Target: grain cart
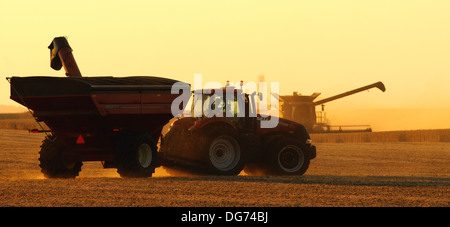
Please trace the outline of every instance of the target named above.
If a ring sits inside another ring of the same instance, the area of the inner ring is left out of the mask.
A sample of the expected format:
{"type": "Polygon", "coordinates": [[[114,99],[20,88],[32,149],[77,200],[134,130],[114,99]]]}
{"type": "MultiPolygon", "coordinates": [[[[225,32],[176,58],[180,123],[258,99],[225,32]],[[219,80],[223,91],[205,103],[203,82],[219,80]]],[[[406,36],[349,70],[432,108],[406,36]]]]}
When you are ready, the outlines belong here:
{"type": "Polygon", "coordinates": [[[240,89],[232,89],[226,88],[204,89],[199,92],[194,91],[192,95],[192,104],[190,117],[182,117],[172,122],[168,131],[161,139],[160,155],[164,158],[166,167],[172,165],[208,174],[223,175],[237,175],[245,168],[245,172],[251,175],[303,175],[309,167],[310,162],[316,155],[316,148],[312,144],[308,133],[303,125],[286,119],[279,118],[277,126],[273,128],[261,128],[261,122],[275,116],[262,117],[256,113],[255,103],[255,93],[251,95],[245,93],[240,89]],[[205,104],[219,108],[219,116],[207,117],[208,113],[203,112],[197,115],[195,106],[203,106],[205,104]],[[223,96],[214,96],[215,90],[222,90],[223,96]],[[243,101],[244,105],[239,105],[238,97],[244,97],[243,101]],[[242,112],[244,116],[238,117],[242,112]],[[226,113],[231,110],[231,114],[226,113]]]}
{"type": "Polygon", "coordinates": [[[11,87],[11,99],[27,107],[38,122],[44,122],[51,130],[34,130],[48,133],[42,144],[39,157],[41,170],[47,178],[73,178],[79,175],[83,161],[101,161],[104,168],[117,168],[118,173],[123,177],[150,177],[158,165],[157,143],[163,126],[173,117],[171,113],[171,103],[178,95],[171,94],[171,86],[178,81],[156,77],[82,77],[74,58],[72,51],[65,37],[56,37],[49,46],[51,58],[51,67],[56,70],[64,67],[67,77],[34,76],[28,77],[8,77],[11,87]]]}

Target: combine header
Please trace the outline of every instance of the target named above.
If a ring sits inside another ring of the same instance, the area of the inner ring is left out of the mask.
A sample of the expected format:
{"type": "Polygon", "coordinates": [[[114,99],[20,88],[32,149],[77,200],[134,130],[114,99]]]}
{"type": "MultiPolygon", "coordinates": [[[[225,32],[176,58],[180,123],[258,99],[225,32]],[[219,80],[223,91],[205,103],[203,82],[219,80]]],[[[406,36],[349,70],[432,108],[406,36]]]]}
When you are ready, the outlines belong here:
{"type": "Polygon", "coordinates": [[[384,92],[386,90],[384,85],[381,81],[376,83],[372,84],[337,95],[324,99],[318,101],[314,101],[321,93],[314,93],[310,96],[304,96],[300,95],[296,92],[289,96],[280,96],[281,115],[285,118],[303,124],[309,132],[314,133],[350,132],[370,132],[372,128],[368,125],[349,125],[333,126],[328,124],[324,110],[324,104],[328,102],[332,101],[367,90],[373,88],[377,88],[384,92]],[[316,111],[316,106],[320,105],[322,106],[322,111],[316,111]]]}

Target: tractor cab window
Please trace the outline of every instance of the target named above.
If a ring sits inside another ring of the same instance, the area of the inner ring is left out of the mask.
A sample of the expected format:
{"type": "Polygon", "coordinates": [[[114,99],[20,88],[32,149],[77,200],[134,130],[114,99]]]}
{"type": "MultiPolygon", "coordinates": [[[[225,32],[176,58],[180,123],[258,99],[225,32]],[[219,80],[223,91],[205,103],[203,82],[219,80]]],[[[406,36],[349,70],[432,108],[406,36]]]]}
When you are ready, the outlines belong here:
{"type": "MultiPolygon", "coordinates": [[[[219,96],[216,96],[208,94],[203,94],[201,98],[197,95],[194,94],[193,102],[191,110],[192,116],[212,116],[214,115],[218,117],[235,117],[240,116],[239,112],[245,117],[245,105],[239,105],[236,95],[234,95],[233,99],[229,100],[226,99],[226,94],[223,94],[223,97],[219,96]]],[[[248,102],[246,97],[245,102],[248,102]]]]}
{"type": "Polygon", "coordinates": [[[225,101],[227,101],[222,98],[224,97],[218,96],[208,95],[204,95],[205,98],[203,104],[204,109],[203,109],[205,117],[206,116],[212,116],[214,115],[218,117],[224,117],[225,115],[225,106],[226,108],[225,101]]]}
{"type": "Polygon", "coordinates": [[[192,103],[191,112],[191,116],[195,117],[199,117],[202,116],[203,112],[203,103],[202,96],[200,95],[193,94],[191,100],[193,100],[192,103]]]}

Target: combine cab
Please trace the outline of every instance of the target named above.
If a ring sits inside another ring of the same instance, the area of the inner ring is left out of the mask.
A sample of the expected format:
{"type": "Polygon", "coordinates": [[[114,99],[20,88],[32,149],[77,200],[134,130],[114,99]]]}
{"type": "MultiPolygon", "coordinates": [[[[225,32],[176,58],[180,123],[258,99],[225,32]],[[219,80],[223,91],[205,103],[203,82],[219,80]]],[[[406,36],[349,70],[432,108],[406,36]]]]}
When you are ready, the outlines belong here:
{"type": "Polygon", "coordinates": [[[117,168],[119,174],[123,177],[150,177],[157,166],[157,143],[163,126],[173,117],[171,113],[171,103],[178,95],[171,94],[171,86],[178,81],[164,78],[152,77],[82,77],[72,54],[72,50],[63,36],[54,39],[50,46],[51,60],[51,67],[57,70],[64,66],[67,77],[14,77],[8,78],[11,85],[11,99],[29,108],[38,122],[43,122],[51,129],[41,147],[40,156],[40,166],[45,176],[51,178],[73,178],[78,176],[83,161],[101,161],[105,168],[117,168]]]}

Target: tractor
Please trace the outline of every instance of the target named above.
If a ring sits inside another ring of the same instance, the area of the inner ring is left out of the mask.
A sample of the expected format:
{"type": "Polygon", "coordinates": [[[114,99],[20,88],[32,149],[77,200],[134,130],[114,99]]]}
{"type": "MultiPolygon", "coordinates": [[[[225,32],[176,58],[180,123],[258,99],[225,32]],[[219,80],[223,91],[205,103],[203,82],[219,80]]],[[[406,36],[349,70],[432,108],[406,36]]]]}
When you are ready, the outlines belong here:
{"type": "Polygon", "coordinates": [[[237,175],[243,170],[249,175],[302,175],[307,171],[311,159],[316,158],[316,147],[311,144],[311,139],[305,127],[298,123],[279,117],[277,127],[269,128],[260,127],[262,122],[276,116],[264,116],[256,113],[255,102],[256,93],[248,94],[241,89],[230,89],[226,86],[221,88],[193,91],[191,97],[191,109],[184,112],[189,113],[171,121],[170,126],[162,137],[159,155],[164,161],[165,165],[185,168],[199,172],[216,175],[237,175]],[[200,108],[200,115],[195,107],[207,104],[218,113],[209,118],[210,114],[200,108]],[[214,94],[218,90],[222,91],[223,96],[215,96],[214,94]],[[242,96],[243,105],[238,102],[242,96]]]}

